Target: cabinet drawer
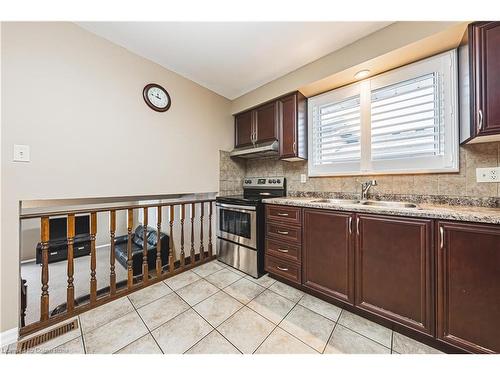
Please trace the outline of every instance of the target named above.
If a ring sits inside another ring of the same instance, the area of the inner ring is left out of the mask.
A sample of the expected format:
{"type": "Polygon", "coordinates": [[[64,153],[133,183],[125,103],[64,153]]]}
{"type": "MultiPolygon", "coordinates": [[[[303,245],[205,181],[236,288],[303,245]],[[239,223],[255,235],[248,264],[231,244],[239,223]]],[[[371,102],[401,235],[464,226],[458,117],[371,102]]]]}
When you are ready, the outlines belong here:
{"type": "Polygon", "coordinates": [[[295,261],[296,262],[300,262],[301,258],[301,245],[294,245],[287,243],[279,241],[272,240],[270,239],[266,239],[266,254],[285,260],[295,261]]]}
{"type": "Polygon", "coordinates": [[[266,216],[267,220],[278,221],[283,223],[301,225],[301,209],[299,208],[286,206],[272,205],[266,205],[266,216]]]}
{"type": "Polygon", "coordinates": [[[281,224],[267,223],[266,228],[266,237],[268,238],[280,240],[282,241],[295,243],[301,246],[301,227],[297,227],[281,224]]]}
{"type": "Polygon", "coordinates": [[[300,284],[301,282],[301,273],[300,266],[290,262],[276,258],[272,256],[266,255],[265,270],[270,273],[284,278],[295,283],[300,284]]]}

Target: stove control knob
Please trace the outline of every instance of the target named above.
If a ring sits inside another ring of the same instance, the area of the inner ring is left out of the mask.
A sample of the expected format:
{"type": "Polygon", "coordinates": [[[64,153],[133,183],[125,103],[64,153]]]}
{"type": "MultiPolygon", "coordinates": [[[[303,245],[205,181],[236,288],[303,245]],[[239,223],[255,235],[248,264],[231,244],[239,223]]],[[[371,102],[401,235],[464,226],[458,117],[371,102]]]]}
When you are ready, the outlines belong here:
{"type": "Polygon", "coordinates": [[[278,179],[275,181],[279,184],[282,182],[280,181],[282,180],[278,179]]]}

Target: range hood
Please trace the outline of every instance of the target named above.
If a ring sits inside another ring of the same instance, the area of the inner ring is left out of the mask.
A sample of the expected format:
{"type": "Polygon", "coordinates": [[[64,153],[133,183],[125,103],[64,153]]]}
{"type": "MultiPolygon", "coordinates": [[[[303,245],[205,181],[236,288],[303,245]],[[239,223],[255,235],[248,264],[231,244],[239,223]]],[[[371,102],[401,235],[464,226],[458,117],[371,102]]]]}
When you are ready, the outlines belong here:
{"type": "Polygon", "coordinates": [[[234,150],[230,152],[230,157],[237,157],[250,159],[263,157],[276,156],[278,155],[278,148],[279,150],[278,140],[269,142],[258,144],[251,146],[234,149],[234,150]]]}

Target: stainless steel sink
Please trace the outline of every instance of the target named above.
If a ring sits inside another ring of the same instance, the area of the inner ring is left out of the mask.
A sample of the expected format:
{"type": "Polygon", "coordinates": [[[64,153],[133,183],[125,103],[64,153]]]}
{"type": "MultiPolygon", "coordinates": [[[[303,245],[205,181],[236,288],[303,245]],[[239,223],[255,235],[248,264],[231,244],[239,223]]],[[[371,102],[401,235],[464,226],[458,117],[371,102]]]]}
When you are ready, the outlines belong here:
{"type": "Polygon", "coordinates": [[[365,206],[383,207],[392,208],[390,207],[397,208],[413,208],[417,209],[419,208],[417,204],[412,203],[408,202],[388,201],[363,201],[358,203],[365,206]]]}
{"type": "Polygon", "coordinates": [[[313,200],[312,202],[317,203],[321,203],[340,204],[357,204],[361,202],[359,200],[343,199],[316,199],[318,200],[313,200]]]}

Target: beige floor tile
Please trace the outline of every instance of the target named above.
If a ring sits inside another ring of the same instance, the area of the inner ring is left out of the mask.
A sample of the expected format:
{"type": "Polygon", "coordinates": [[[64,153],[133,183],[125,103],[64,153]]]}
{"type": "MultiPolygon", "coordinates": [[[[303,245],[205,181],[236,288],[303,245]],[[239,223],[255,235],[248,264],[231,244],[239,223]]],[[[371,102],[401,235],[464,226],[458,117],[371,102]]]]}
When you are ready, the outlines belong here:
{"type": "Polygon", "coordinates": [[[188,354],[241,354],[237,349],[218,332],[214,330],[185,353],[188,354]]]}
{"type": "Polygon", "coordinates": [[[225,268],[230,267],[228,265],[218,260],[215,260],[216,264],[222,267],[223,268],[225,268]]]}
{"type": "Polygon", "coordinates": [[[139,314],[149,329],[152,330],[158,327],[183,312],[189,309],[190,306],[176,294],[172,293],[157,300],[137,310],[139,314]]]}
{"type": "Polygon", "coordinates": [[[262,344],[256,351],[255,354],[319,354],[315,350],[310,347],[299,340],[282,329],[277,327],[262,344]]]}
{"type": "Polygon", "coordinates": [[[244,354],[253,353],[258,346],[262,343],[269,334],[275,327],[275,325],[247,307],[244,307],[219,326],[218,331],[244,354]]]}
{"type": "MultiPolygon", "coordinates": [[[[32,334],[28,335],[21,340],[21,342],[31,338],[42,334],[52,330],[58,327],[63,326],[75,320],[75,319],[79,321],[78,327],[78,328],[68,332],[63,335],[57,337],[41,344],[28,350],[27,353],[38,354],[45,353],[66,343],[82,335],[81,327],[81,323],[78,317],[74,317],[66,320],[62,322],[36,332],[32,334]]],[[[14,348],[15,352],[17,349],[17,343],[14,348]]]]}
{"type": "Polygon", "coordinates": [[[256,283],[265,288],[269,288],[270,286],[276,282],[276,280],[269,277],[269,275],[265,274],[267,275],[262,276],[259,278],[258,279],[251,276],[246,276],[247,279],[256,283]]]}
{"type": "Polygon", "coordinates": [[[169,354],[182,354],[214,329],[192,309],[190,309],[153,331],[152,334],[164,353],[169,354]]]}
{"type": "Polygon", "coordinates": [[[149,333],[144,336],[133,342],[117,352],[117,354],[162,354],[162,352],[152,336],[149,333]]]}
{"type": "Polygon", "coordinates": [[[130,300],[136,309],[156,300],[159,298],[172,293],[172,291],[166,284],[162,282],[157,283],[133,293],[128,296],[130,300]]]}
{"type": "Polygon", "coordinates": [[[313,296],[306,294],[299,300],[299,305],[303,306],[333,321],[337,321],[341,313],[342,309],[334,305],[313,296]]]}
{"type": "Polygon", "coordinates": [[[82,327],[82,332],[85,333],[89,332],[97,328],[131,312],[134,311],[133,305],[127,297],[123,297],[91,310],[84,313],[79,316],[82,327]]]}
{"type": "Polygon", "coordinates": [[[119,318],[84,335],[84,342],[87,353],[92,354],[105,354],[114,353],[132,342],[145,335],[148,331],[137,312],[134,311],[119,318]]]}
{"type": "Polygon", "coordinates": [[[230,266],[227,266],[226,269],[231,270],[229,271],[233,272],[242,277],[244,277],[248,276],[247,274],[237,269],[230,266]]]}
{"type": "Polygon", "coordinates": [[[253,310],[257,312],[274,323],[279,324],[280,322],[293,307],[294,307],[295,303],[269,290],[265,290],[265,291],[252,300],[247,306],[253,310]]]}
{"type": "Polygon", "coordinates": [[[391,347],[391,341],[392,331],[389,329],[371,321],[347,311],[343,310],[339,319],[338,323],[356,332],[381,344],[387,347],[391,347]]]}
{"type": "Polygon", "coordinates": [[[325,350],[324,354],[390,354],[390,349],[383,346],[378,343],[363,336],[340,325],[337,325],[334,330],[325,350]]]}
{"type": "Polygon", "coordinates": [[[242,303],[246,304],[254,298],[265,290],[264,288],[244,278],[243,278],[225,288],[224,287],[224,291],[242,303]]]}
{"type": "Polygon", "coordinates": [[[182,288],[177,290],[176,293],[183,299],[192,306],[193,306],[205,299],[218,292],[220,290],[212,284],[203,279],[197,281],[182,288]]]}
{"type": "Polygon", "coordinates": [[[223,269],[221,270],[216,272],[206,277],[206,280],[213,284],[219,288],[223,288],[233,283],[241,278],[242,277],[237,274],[227,269],[223,269]]]}
{"type": "Polygon", "coordinates": [[[297,304],[279,325],[283,329],[299,339],[319,352],[323,352],[332,331],[336,323],[314,312],[297,304]]]}
{"type": "Polygon", "coordinates": [[[221,291],[206,299],[193,307],[196,311],[214,327],[218,326],[224,321],[241,308],[244,305],[224,292],[221,291]]]}
{"type": "Polygon", "coordinates": [[[171,289],[175,291],[200,279],[198,275],[194,273],[190,270],[181,273],[177,275],[167,279],[164,281],[171,289]]]}
{"type": "Polygon", "coordinates": [[[277,281],[270,286],[269,289],[270,290],[296,303],[297,302],[301,299],[304,294],[305,293],[301,291],[281,282],[277,281]]]}
{"type": "Polygon", "coordinates": [[[206,277],[224,268],[218,263],[220,262],[216,261],[211,261],[211,262],[203,264],[203,265],[195,267],[191,270],[196,274],[201,277],[206,277]]]}
{"type": "Polygon", "coordinates": [[[47,352],[47,354],[85,354],[85,351],[82,339],[82,337],[80,336],[57,347],[47,352]]]}
{"type": "Polygon", "coordinates": [[[397,332],[393,332],[393,351],[402,354],[445,354],[438,350],[419,342],[401,334],[397,332]]]}

